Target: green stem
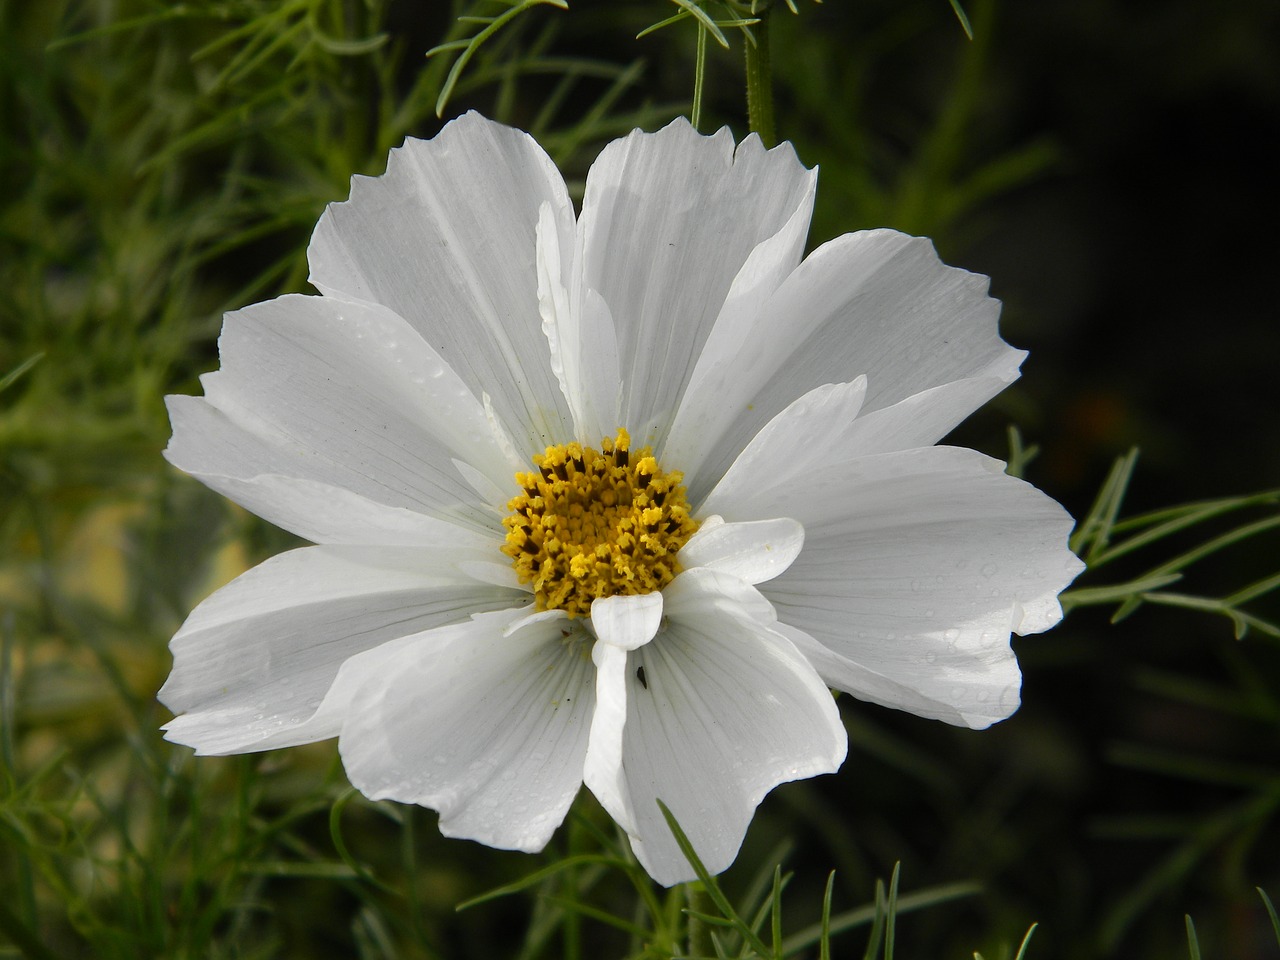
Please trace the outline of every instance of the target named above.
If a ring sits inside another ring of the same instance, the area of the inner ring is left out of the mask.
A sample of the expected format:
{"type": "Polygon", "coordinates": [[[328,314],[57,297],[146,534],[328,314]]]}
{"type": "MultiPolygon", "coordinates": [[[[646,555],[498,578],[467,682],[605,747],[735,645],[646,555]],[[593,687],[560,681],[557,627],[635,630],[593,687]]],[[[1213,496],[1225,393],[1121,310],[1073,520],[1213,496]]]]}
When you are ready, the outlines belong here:
{"type": "Polygon", "coordinates": [[[751,27],[754,44],[749,41],[745,43],[745,64],[748,114],[751,131],[757,133],[766,147],[772,147],[776,141],[769,41],[769,16],[772,4],[766,4],[758,12],[759,22],[751,27]]]}
{"type": "MultiPolygon", "coordinates": [[[[691,957],[707,957],[714,956],[714,947],[712,942],[710,925],[692,915],[687,915],[688,952],[691,957]]],[[[694,880],[685,884],[687,903],[690,910],[702,914],[711,914],[715,913],[713,902],[701,881],[694,880]]]]}
{"type": "Polygon", "coordinates": [[[695,131],[699,131],[701,119],[705,75],[707,44],[707,29],[699,23],[697,37],[694,89],[690,120],[691,124],[695,131]]]}

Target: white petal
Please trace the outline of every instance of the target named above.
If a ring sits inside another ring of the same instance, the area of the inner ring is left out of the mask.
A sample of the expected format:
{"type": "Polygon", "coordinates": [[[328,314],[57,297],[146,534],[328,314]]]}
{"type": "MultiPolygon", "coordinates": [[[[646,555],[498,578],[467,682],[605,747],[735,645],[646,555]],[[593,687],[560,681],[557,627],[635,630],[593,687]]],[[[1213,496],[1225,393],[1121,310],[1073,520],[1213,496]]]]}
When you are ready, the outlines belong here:
{"type": "Polygon", "coordinates": [[[970,415],[1015,380],[1020,375],[1015,361],[997,375],[957,380],[912,395],[889,406],[862,414],[839,435],[840,456],[861,456],[934,445],[970,415]]]}
{"type": "Polygon", "coordinates": [[[510,607],[525,595],[475,582],[456,567],[475,550],[438,544],[436,549],[308,547],[277,555],[244,574],[199,604],[171,642],[174,669],[159,695],[164,704],[180,715],[167,725],[168,739],[195,747],[202,755],[244,752],[313,741],[337,735],[340,716],[321,724],[310,723],[344,661],[353,656],[407,635],[464,619],[474,612],[510,607]]]}
{"type": "Polygon", "coordinates": [[[591,721],[587,751],[584,760],[584,782],[621,828],[633,837],[638,832],[626,778],[623,772],[623,746],[627,707],[627,672],[629,665],[629,651],[622,647],[598,641],[592,649],[592,657],[596,670],[596,702],[591,721]]]}
{"type": "Polygon", "coordinates": [[[538,227],[538,268],[540,312],[551,355],[551,364],[573,416],[576,437],[583,443],[595,445],[606,435],[613,435],[619,423],[617,407],[619,375],[616,335],[609,309],[597,292],[577,286],[571,295],[564,283],[559,244],[549,206],[543,204],[538,227]]]}
{"type": "Polygon", "coordinates": [[[1003,474],[1000,463],[968,450],[934,447],[869,457],[831,467],[795,481],[790,509],[805,523],[807,538],[803,553],[783,575],[762,588],[784,622],[807,633],[850,666],[836,670],[834,661],[814,662],[826,680],[862,698],[979,728],[1009,715],[1017,706],[1018,675],[1008,633],[1046,629],[1062,617],[1056,596],[1084,567],[1065,547],[1073,521],[1059,505],[1028,484],[1003,474]],[[914,699],[893,693],[890,683],[914,691],[914,699]],[[858,675],[877,677],[886,682],[860,682],[858,675]]]}
{"type": "Polygon", "coordinates": [[[757,137],[748,137],[736,150],[727,128],[708,138],[698,134],[682,119],[653,134],[635,133],[606,147],[589,171],[579,228],[579,242],[573,285],[597,290],[609,307],[615,325],[623,386],[621,420],[643,444],[664,435],[701,349],[736,277],[757,245],[780,232],[802,206],[807,220],[814,174],[803,167],[788,144],[765,152],[757,137]]]}
{"type": "Polygon", "coordinates": [[[661,592],[654,591],[648,594],[629,596],[621,595],[593,600],[590,613],[592,628],[601,642],[628,650],[633,650],[649,642],[657,632],[663,614],[663,601],[661,592]]]}
{"type": "Polygon", "coordinates": [[[737,458],[697,510],[733,517],[764,516],[784,512],[795,499],[793,489],[797,479],[832,462],[844,462],[856,455],[857,444],[844,444],[843,437],[852,431],[865,398],[867,377],[859,377],[853,382],[819,386],[793,402],[762,428],[737,458]],[[778,505],[774,509],[760,507],[764,502],[778,505]],[[840,456],[827,456],[834,448],[839,448],[840,456]]]}
{"type": "Polygon", "coordinates": [[[753,585],[775,578],[785,571],[800,553],[804,540],[804,530],[800,523],[788,518],[777,518],[772,520],[709,524],[704,520],[698,531],[679,552],[678,561],[684,569],[706,567],[738,577],[753,585]]]}
{"type": "Polygon", "coordinates": [[[521,464],[509,462],[491,433],[483,407],[446,364],[405,321],[377,305],[292,295],[227,314],[219,343],[222,369],[203,378],[205,398],[170,397],[174,434],[165,456],[191,474],[250,478],[267,473],[305,479],[348,490],[378,503],[492,527],[496,521],[455,463],[464,462],[483,475],[508,479],[521,464]]]}
{"type": "MultiPolygon", "coordinates": [[[[487,546],[491,553],[501,545],[501,539],[493,533],[426,516],[413,511],[374,502],[346,490],[311,481],[269,474],[250,477],[233,477],[187,470],[205,485],[240,504],[251,512],[296,535],[312,542],[339,545],[410,546],[429,550],[437,544],[455,542],[475,546],[487,546]]],[[[196,399],[170,397],[170,413],[174,412],[174,401],[196,399]]]]}
{"type": "Polygon", "coordinates": [[[534,620],[508,637],[504,628],[526,610],[479,615],[474,621],[433,631],[404,646],[378,676],[368,677],[354,698],[340,738],[340,750],[350,781],[368,797],[416,803],[439,810],[442,834],[476,840],[491,846],[528,851],[541,850],[564,817],[580,785],[594,695],[588,640],[582,632],[566,637],[565,620],[534,620]]]}
{"type": "Polygon", "coordinates": [[[765,423],[799,396],[821,384],[847,382],[864,373],[869,379],[864,411],[869,413],[954,380],[982,378],[1011,382],[1024,355],[1001,341],[997,327],[1000,304],[987,296],[987,278],[941,264],[930,242],[883,229],[845,235],[818,248],[785,280],[743,330],[706,362],[729,373],[718,378],[716,429],[705,425],[697,437],[706,457],[689,494],[699,498],[765,423]]]}
{"type": "Polygon", "coordinates": [[[667,886],[694,877],[656,805],[659,798],[667,804],[712,873],[723,871],[733,861],[757,804],[777,784],[836,770],[844,758],[847,740],[831,695],[811,666],[786,639],[769,627],[768,608],[753,588],[736,578],[702,568],[681,574],[664,592],[668,623],[652,642],[627,654],[626,670],[611,672],[611,685],[598,684],[599,710],[625,710],[620,765],[615,775],[607,737],[593,738],[585,779],[612,815],[629,830],[636,855],[650,875],[667,886]]]}
{"type": "Polygon", "coordinates": [[[864,457],[935,443],[978,405],[1003,388],[1004,382],[995,378],[954,381],[865,415],[861,413],[867,386],[865,376],[849,383],[822,385],[797,398],[759,431],[697,509],[699,513],[716,513],[733,517],[766,515],[789,511],[819,475],[829,475],[864,457]]]}
{"type": "Polygon", "coordinates": [[[724,400],[737,394],[743,370],[737,360],[742,338],[753,336],[758,315],[776,289],[800,263],[809,226],[817,177],[809,181],[808,190],[789,219],[777,233],[757,245],[734,279],[725,302],[698,357],[688,385],[660,453],[681,466],[687,483],[695,485],[701,465],[715,442],[739,414],[735,407],[724,400]]]}
{"type": "Polygon", "coordinates": [[[568,411],[548,362],[538,315],[536,233],[540,206],[549,204],[562,245],[561,260],[571,260],[574,213],[563,181],[552,162],[530,136],[470,113],[448,124],[432,141],[408,139],[390,154],[386,175],[375,178],[353,177],[350,201],[329,206],[316,228],[308,251],[312,282],[322,291],[382,303],[407,319],[452,365],[475,396],[489,390],[502,422],[520,430],[518,441],[525,456],[543,449],[568,421],[568,411]]]}
{"type": "MultiPolygon", "coordinates": [[[[567,614],[562,609],[538,610],[534,607],[527,607],[520,616],[506,624],[503,630],[503,637],[509,637],[528,626],[535,624],[541,624],[553,621],[567,621],[567,614]]],[[[563,635],[567,637],[574,633],[574,625],[567,623],[560,624],[563,635]]]]}
{"type": "MultiPolygon", "coordinates": [[[[901,670],[881,672],[836,653],[803,631],[779,623],[778,628],[809,661],[829,686],[851,693],[859,699],[956,725],[980,730],[1013,714],[1020,705],[1021,670],[1006,645],[1003,650],[993,646],[975,651],[968,640],[962,644],[957,631],[957,646],[966,648],[955,652],[938,643],[937,649],[925,652],[916,672],[903,677],[901,670]]],[[[988,618],[986,633],[1008,635],[1008,618],[995,611],[988,618]]],[[[973,628],[972,624],[966,632],[973,636],[973,628]]]]}
{"type": "Polygon", "coordinates": [[[508,561],[500,561],[489,559],[462,560],[458,565],[459,570],[477,581],[527,593],[533,592],[531,586],[520,582],[512,564],[508,561]]]}

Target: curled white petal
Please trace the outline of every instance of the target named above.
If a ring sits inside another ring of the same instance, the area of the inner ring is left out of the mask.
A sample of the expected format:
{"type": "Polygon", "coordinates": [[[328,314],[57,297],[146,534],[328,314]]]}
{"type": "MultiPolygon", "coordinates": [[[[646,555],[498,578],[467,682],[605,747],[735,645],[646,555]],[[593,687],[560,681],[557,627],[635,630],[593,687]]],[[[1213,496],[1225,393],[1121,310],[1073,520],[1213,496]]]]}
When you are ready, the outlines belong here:
{"type": "Polygon", "coordinates": [[[474,620],[419,635],[362,676],[341,729],[339,747],[351,782],[368,797],[423,805],[439,810],[442,834],[477,840],[491,846],[532,852],[541,849],[564,817],[581,783],[589,725],[594,703],[593,673],[585,637],[567,642],[561,620],[529,618],[513,635],[505,630],[524,610],[478,615],[474,620]]]}
{"type": "Polygon", "coordinates": [[[652,642],[627,653],[598,643],[597,711],[608,718],[594,726],[584,779],[605,808],[628,832],[637,857],[651,876],[667,886],[694,877],[678,847],[656,802],[660,799],[669,806],[709,870],[719,873],[734,859],[757,804],[777,784],[836,770],[846,754],[846,737],[830,693],[807,660],[770,625],[769,605],[741,579],[706,568],[683,573],[666,591],[667,624],[652,642]]]}
{"type": "Polygon", "coordinates": [[[636,649],[652,640],[660,625],[663,612],[663,596],[661,592],[655,591],[647,594],[631,596],[621,595],[593,600],[591,607],[591,623],[596,635],[602,643],[628,650],[636,649]]]}
{"type": "Polygon", "coordinates": [[[739,577],[748,583],[756,584],[770,580],[782,574],[800,554],[804,541],[804,529],[801,524],[788,518],[732,523],[727,523],[713,514],[715,523],[705,522],[680,551],[679,560],[683,568],[706,567],[739,577]]]}
{"type": "Polygon", "coordinates": [[[805,519],[808,536],[804,551],[786,573],[762,587],[782,622],[805,632],[832,654],[813,661],[828,682],[870,700],[955,723],[981,728],[1007,716],[1018,706],[1019,676],[1009,633],[1048,628],[1062,616],[1056,596],[1084,567],[1066,547],[1073,520],[1059,505],[1027,483],[1004,474],[999,463],[967,449],[932,447],[864,458],[811,476],[792,505],[805,519]]]}
{"type": "MultiPolygon", "coordinates": [[[[740,270],[758,244],[774,236],[803,208],[800,220],[806,222],[812,205],[813,172],[804,168],[788,144],[766,150],[754,134],[736,146],[727,128],[709,137],[696,133],[686,120],[678,119],[653,135],[637,131],[608,145],[590,168],[583,201],[572,286],[594,290],[607,305],[615,329],[622,389],[620,418],[636,438],[647,444],[664,437],[700,352],[740,270]]],[[[777,249],[774,258],[784,260],[788,251],[777,249]]]]}
{"type": "Polygon", "coordinates": [[[316,227],[308,251],[312,282],[322,293],[381,303],[409,321],[429,344],[449,359],[473,395],[489,392],[501,421],[513,431],[525,456],[544,448],[547,437],[569,422],[568,410],[545,356],[545,343],[537,321],[536,233],[540,210],[545,203],[552,212],[563,261],[569,261],[574,230],[573,208],[562,178],[547,154],[525,133],[470,113],[447,124],[433,140],[410,139],[390,153],[386,173],[376,178],[354,177],[349,201],[329,205],[316,227]]]}
{"type": "Polygon", "coordinates": [[[440,541],[431,555],[417,548],[377,547],[306,547],[268,559],[212,595],[194,610],[170,643],[175,667],[158,696],[178,716],[165,726],[168,739],[194,747],[200,754],[220,754],[260,750],[337,736],[342,711],[319,712],[342,666],[353,657],[408,635],[466,619],[474,612],[506,608],[522,600],[522,593],[477,582],[460,568],[481,552],[440,541]]]}

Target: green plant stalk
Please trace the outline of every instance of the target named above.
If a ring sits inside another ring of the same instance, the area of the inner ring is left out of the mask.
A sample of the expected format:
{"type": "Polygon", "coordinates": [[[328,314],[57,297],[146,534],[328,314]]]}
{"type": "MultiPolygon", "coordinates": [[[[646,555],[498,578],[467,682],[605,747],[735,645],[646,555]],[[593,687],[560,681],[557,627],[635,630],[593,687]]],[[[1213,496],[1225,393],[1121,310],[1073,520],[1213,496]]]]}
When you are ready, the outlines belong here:
{"type": "Polygon", "coordinates": [[[707,45],[707,29],[699,23],[697,36],[694,91],[690,117],[691,124],[695,131],[700,131],[701,113],[704,89],[707,45]]]}
{"type": "Polygon", "coordinates": [[[713,956],[715,952],[712,942],[710,925],[703,921],[697,914],[709,914],[713,912],[713,902],[702,882],[696,879],[685,884],[687,908],[687,946],[689,955],[695,957],[713,956]]]}
{"type": "Polygon", "coordinates": [[[758,134],[766,148],[774,146],[776,141],[769,38],[769,22],[770,6],[765,6],[759,12],[759,22],[752,27],[753,43],[749,41],[744,44],[745,54],[746,92],[750,130],[758,134]]]}

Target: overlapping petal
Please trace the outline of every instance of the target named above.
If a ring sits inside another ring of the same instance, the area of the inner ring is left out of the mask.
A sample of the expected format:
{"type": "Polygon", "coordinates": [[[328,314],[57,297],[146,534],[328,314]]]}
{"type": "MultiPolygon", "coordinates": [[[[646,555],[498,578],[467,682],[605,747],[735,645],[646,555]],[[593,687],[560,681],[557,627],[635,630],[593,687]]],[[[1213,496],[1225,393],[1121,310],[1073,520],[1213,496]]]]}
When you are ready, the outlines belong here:
{"type": "Polygon", "coordinates": [[[1002,464],[967,449],[932,447],[875,456],[812,472],[790,506],[806,526],[805,550],[783,575],[761,587],[783,622],[809,634],[834,656],[811,657],[828,682],[869,700],[955,723],[981,727],[1008,716],[1017,707],[1020,678],[1009,642],[1009,632],[1028,633],[1047,629],[1062,617],[1056,596],[1083,568],[1065,546],[1072,520],[1059,505],[1028,484],[1002,473],[1002,464]],[[892,688],[869,680],[871,673],[896,687],[892,688]]]}
{"type": "MultiPolygon", "coordinates": [[[[700,355],[684,403],[699,414],[680,414],[671,447],[688,452],[684,468],[692,500],[703,496],[758,431],[799,396],[819,386],[868,377],[864,409],[868,414],[956,380],[1013,381],[1024,353],[1007,346],[998,335],[999,303],[987,296],[987,278],[942,264],[929,241],[884,229],[845,235],[814,250],[745,324],[715,328],[700,355]]],[[[975,408],[951,407],[957,422],[975,408]]]]}
{"type": "Polygon", "coordinates": [[[427,805],[440,812],[440,830],[446,835],[477,840],[491,846],[532,852],[541,849],[564,817],[581,784],[590,721],[594,707],[594,680],[588,642],[569,628],[565,617],[526,617],[526,608],[478,615],[474,620],[428,632],[402,643],[392,656],[378,658],[375,670],[363,670],[357,658],[351,672],[360,678],[338,743],[349,778],[367,797],[427,805]]]}
{"type": "Polygon", "coordinates": [[[734,860],[757,804],[778,784],[836,770],[845,757],[846,736],[830,693],[807,660],[772,627],[773,611],[754,589],[737,577],[704,568],[683,573],[664,592],[665,627],[651,642],[629,652],[610,646],[603,656],[598,653],[597,711],[586,761],[585,781],[608,811],[628,831],[637,857],[652,877],[667,885],[693,878],[693,871],[676,844],[656,801],[666,802],[709,870],[720,872],[734,860]]]}
{"type": "Polygon", "coordinates": [[[756,584],[778,577],[800,554],[804,540],[804,529],[797,521],[788,518],[728,523],[717,515],[705,517],[698,531],[680,551],[679,560],[685,569],[703,567],[732,575],[750,584],[756,584]]]}
{"type": "MultiPolygon", "coordinates": [[[[479,531],[499,529],[491,508],[454,462],[461,459],[486,476],[506,476],[517,467],[504,448],[509,446],[450,366],[405,321],[382,306],[323,297],[287,296],[226,315],[220,342],[221,370],[203,377],[204,398],[170,397],[174,435],[165,453],[172,463],[234,499],[248,498],[247,507],[277,523],[294,506],[286,502],[273,509],[252,481],[265,474],[314,483],[353,494],[370,502],[467,525],[479,531]]],[[[309,518],[308,539],[328,540],[322,516],[309,518]]]]}
{"type": "Polygon", "coordinates": [[[516,438],[524,456],[540,450],[569,423],[568,408],[548,364],[538,309],[536,252],[539,209],[547,204],[564,263],[573,255],[574,215],[564,182],[552,161],[529,135],[470,113],[450,123],[432,141],[410,139],[391,153],[385,175],[375,178],[353,177],[350,200],[329,206],[317,226],[308,251],[312,281],[323,293],[381,303],[409,321],[455,370],[476,398],[488,393],[503,422],[523,432],[516,438]]]}
{"type": "Polygon", "coordinates": [[[169,739],[192,746],[201,754],[224,754],[287,746],[336,736],[342,719],[340,711],[312,723],[345,660],[396,639],[468,618],[473,612],[511,607],[524,600],[523,593],[478,582],[460,571],[458,564],[489,551],[440,541],[430,553],[414,548],[306,547],[278,555],[251,569],[198,606],[170,643],[175,665],[159,696],[179,716],[166,725],[169,739]]]}
{"type": "Polygon", "coordinates": [[[813,200],[815,173],[803,167],[788,144],[767,151],[753,134],[736,147],[727,128],[709,137],[700,135],[681,118],[654,134],[634,133],[605,147],[589,172],[580,222],[571,286],[595,292],[604,300],[616,331],[622,390],[619,414],[636,439],[649,444],[664,437],[701,350],[737,276],[757,246],[792,225],[786,237],[753,261],[753,272],[768,276],[768,282],[750,287],[752,297],[769,292],[800,258],[813,200]]]}

